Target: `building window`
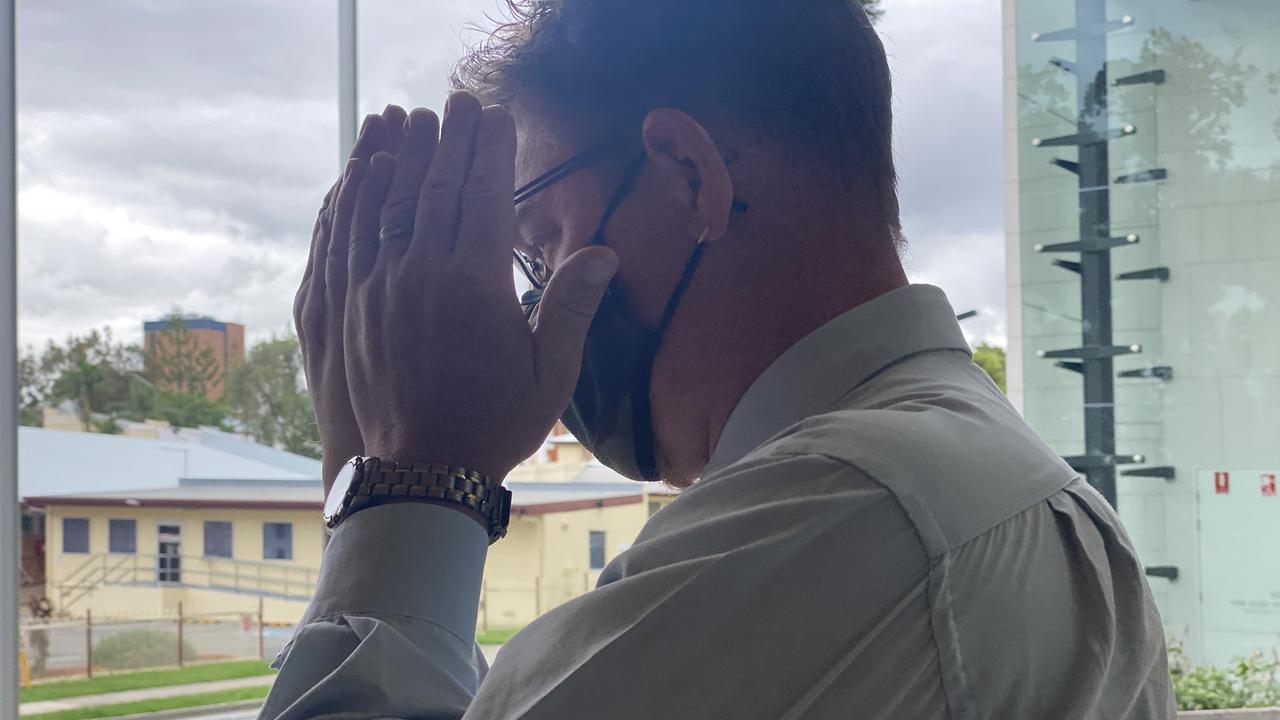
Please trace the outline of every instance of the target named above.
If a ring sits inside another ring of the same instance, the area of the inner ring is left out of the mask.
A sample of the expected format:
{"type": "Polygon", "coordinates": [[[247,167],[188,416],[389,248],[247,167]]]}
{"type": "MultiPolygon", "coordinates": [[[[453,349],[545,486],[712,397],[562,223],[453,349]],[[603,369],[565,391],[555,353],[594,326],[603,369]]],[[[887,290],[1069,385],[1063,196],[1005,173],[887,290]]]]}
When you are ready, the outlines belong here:
{"type": "Polygon", "coordinates": [[[204,556],[209,557],[231,558],[233,554],[232,549],[232,523],[228,521],[205,521],[203,525],[204,539],[204,556]]]}
{"type": "Polygon", "coordinates": [[[62,525],[62,549],[64,553],[89,553],[89,518],[64,518],[62,525]]]}
{"type": "Polygon", "coordinates": [[[109,519],[109,552],[113,553],[136,554],[136,521],[132,519],[109,519]]]}
{"type": "Polygon", "coordinates": [[[599,570],[604,568],[605,564],[605,532],[601,531],[589,531],[589,567],[593,570],[599,570]]]}
{"type": "Polygon", "coordinates": [[[264,559],[275,559],[292,560],[292,523],[263,523],[263,555],[264,559]]]}

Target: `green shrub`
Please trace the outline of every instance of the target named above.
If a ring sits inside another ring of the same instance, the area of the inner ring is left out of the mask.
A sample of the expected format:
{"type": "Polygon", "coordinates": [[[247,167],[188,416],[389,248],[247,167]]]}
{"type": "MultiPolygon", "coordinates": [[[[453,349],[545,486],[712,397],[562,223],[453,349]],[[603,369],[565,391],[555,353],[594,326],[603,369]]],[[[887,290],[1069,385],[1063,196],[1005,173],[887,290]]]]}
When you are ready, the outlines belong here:
{"type": "MultiPolygon", "coordinates": [[[[177,635],[172,632],[139,629],[122,632],[100,640],[93,648],[93,667],[109,670],[118,670],[177,665],[177,635]]],[[[183,657],[187,660],[196,660],[196,650],[187,642],[183,642],[183,657]]]]}
{"type": "Polygon", "coordinates": [[[1280,706],[1280,658],[1274,654],[1269,660],[1259,652],[1247,658],[1237,658],[1226,668],[1207,666],[1193,667],[1186,658],[1180,643],[1170,641],[1169,654],[1169,665],[1179,709],[1186,710],[1250,708],[1280,706]]]}

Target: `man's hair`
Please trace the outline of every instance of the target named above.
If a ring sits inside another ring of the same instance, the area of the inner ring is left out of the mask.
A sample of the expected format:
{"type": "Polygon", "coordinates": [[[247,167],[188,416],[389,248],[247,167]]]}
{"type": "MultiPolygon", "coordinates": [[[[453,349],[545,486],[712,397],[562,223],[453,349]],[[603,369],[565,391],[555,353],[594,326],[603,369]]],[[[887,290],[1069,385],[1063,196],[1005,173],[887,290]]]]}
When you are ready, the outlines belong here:
{"type": "Polygon", "coordinates": [[[892,147],[891,81],[884,48],[858,0],[506,0],[511,20],[501,24],[454,68],[453,86],[475,92],[488,102],[528,105],[559,130],[588,137],[635,128],[650,109],[673,106],[690,113],[714,131],[717,118],[728,119],[778,143],[785,152],[826,164],[853,192],[876,192],[890,233],[898,239],[898,209],[892,147]]]}

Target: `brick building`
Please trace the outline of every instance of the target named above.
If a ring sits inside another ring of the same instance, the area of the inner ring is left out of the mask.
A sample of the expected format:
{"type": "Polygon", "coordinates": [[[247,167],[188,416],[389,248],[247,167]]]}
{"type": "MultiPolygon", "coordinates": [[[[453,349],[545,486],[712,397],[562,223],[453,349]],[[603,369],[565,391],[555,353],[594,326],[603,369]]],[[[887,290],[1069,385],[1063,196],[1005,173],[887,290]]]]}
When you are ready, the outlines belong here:
{"type": "MultiPolygon", "coordinates": [[[[224,322],[205,316],[181,316],[181,324],[198,348],[206,348],[211,352],[217,364],[218,374],[208,386],[207,397],[213,401],[223,398],[226,373],[232,365],[245,360],[244,325],[224,322]]],[[[170,336],[172,318],[144,322],[144,345],[147,354],[173,352],[170,336]]]]}

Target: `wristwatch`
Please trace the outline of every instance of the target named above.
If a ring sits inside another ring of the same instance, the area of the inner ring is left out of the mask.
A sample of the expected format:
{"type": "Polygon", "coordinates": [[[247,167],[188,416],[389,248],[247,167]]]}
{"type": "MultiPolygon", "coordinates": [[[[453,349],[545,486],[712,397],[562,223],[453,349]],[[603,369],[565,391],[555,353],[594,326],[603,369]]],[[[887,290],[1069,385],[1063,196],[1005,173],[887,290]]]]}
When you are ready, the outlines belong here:
{"type": "Polygon", "coordinates": [[[485,527],[491,544],[505,536],[510,518],[511,492],[498,482],[476,471],[450,465],[423,463],[399,463],[378,458],[356,456],[347,462],[339,472],[326,499],[323,512],[326,527],[331,530],[352,514],[366,508],[398,502],[424,502],[434,504],[456,504],[485,527]]]}

